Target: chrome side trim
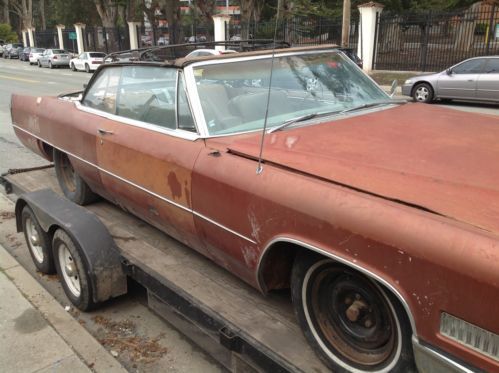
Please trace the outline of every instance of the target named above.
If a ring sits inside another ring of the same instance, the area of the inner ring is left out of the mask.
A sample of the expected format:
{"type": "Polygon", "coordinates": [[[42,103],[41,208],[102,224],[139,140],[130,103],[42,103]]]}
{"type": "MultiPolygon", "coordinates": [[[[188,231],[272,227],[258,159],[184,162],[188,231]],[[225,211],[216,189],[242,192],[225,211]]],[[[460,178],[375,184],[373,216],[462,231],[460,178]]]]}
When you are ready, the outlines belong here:
{"type": "Polygon", "coordinates": [[[414,338],[417,340],[417,333],[415,321],[409,306],[403,297],[394,286],[390,284],[387,280],[355,263],[315,246],[299,240],[283,236],[278,236],[272,240],[266,245],[261,254],[259,260],[256,270],[257,280],[258,285],[261,291],[265,293],[265,287],[262,282],[261,273],[261,268],[262,262],[269,248],[273,246],[275,243],[282,242],[291,243],[313,251],[330,258],[338,262],[357,270],[362,273],[384,285],[396,296],[403,306],[408,316],[411,326],[414,338]]]}
{"type": "Polygon", "coordinates": [[[107,119],[122,123],[124,124],[146,129],[160,133],[166,134],[175,137],[187,140],[194,141],[200,138],[199,134],[179,129],[170,129],[152,124],[112,114],[99,110],[87,107],[83,105],[78,101],[74,101],[75,106],[78,110],[103,117],[107,119]]]}
{"type": "Polygon", "coordinates": [[[13,123],[13,127],[34,137],[46,143],[52,147],[61,151],[101,171],[121,181],[126,183],[151,195],[182,210],[190,213],[208,222],[253,244],[257,244],[255,241],[223,225],[190,208],[173,201],[167,198],[145,188],[133,182],[100,167],[68,151],[62,148],[58,147],[26,130],[13,123]]]}
{"type": "Polygon", "coordinates": [[[420,373],[430,373],[434,372],[447,373],[473,373],[475,372],[452,359],[440,353],[429,347],[422,345],[414,335],[412,340],[415,362],[420,373]]]}

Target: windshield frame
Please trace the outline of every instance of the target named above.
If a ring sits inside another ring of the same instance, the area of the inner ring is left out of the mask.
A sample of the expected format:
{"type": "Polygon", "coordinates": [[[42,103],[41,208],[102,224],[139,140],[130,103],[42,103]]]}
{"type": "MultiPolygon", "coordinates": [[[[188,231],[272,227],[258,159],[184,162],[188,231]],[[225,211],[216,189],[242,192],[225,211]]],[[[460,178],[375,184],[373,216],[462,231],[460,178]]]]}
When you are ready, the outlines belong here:
{"type": "MultiPolygon", "coordinates": [[[[250,133],[261,132],[263,128],[220,134],[211,134],[209,133],[197,87],[194,71],[197,67],[205,66],[265,59],[272,58],[272,50],[269,53],[250,57],[236,54],[229,54],[231,58],[217,59],[195,62],[184,67],[184,74],[188,95],[191,100],[192,110],[202,138],[213,138],[231,136],[236,136],[250,133]]],[[[340,54],[350,61],[348,57],[338,48],[330,48],[326,49],[305,51],[285,51],[274,54],[276,58],[291,56],[320,54],[321,53],[333,53],[340,54]]],[[[375,81],[352,61],[353,66],[357,69],[359,73],[364,74],[374,85],[378,87],[381,94],[385,96],[387,100],[391,99],[388,93],[383,90],[375,81]]],[[[388,105],[365,109],[359,115],[359,112],[342,114],[340,117],[361,115],[367,112],[383,110],[393,106],[389,104],[388,105]]],[[[322,123],[326,121],[330,121],[332,117],[324,116],[326,117],[310,119],[317,123],[322,123]]],[[[309,121],[300,122],[296,127],[309,124],[309,121]]]]}

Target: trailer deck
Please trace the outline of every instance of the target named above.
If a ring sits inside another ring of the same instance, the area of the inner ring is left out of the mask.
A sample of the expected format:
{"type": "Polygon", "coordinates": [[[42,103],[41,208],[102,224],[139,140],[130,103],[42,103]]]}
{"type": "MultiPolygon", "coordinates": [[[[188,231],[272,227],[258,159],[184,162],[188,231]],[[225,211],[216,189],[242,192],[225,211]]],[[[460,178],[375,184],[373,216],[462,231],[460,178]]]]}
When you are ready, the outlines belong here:
{"type": "MultiPolygon", "coordinates": [[[[102,200],[86,207],[96,215],[108,229],[121,253],[124,271],[148,290],[149,307],[171,323],[229,370],[234,371],[311,372],[324,372],[328,371],[306,341],[296,321],[288,293],[284,292],[264,296],[254,289],[198,253],[146,223],[107,201],[102,200]]],[[[62,195],[53,168],[23,172],[5,176],[6,189],[18,194],[49,188],[62,195]]]]}

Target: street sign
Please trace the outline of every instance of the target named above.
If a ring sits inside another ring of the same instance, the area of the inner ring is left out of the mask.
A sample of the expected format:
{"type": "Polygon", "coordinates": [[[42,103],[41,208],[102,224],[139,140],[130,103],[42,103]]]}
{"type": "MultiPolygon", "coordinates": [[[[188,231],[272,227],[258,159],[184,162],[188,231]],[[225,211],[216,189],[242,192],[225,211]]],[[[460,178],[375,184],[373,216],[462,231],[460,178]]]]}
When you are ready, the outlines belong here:
{"type": "Polygon", "coordinates": [[[499,24],[496,24],[495,33],[495,38],[498,39],[499,39],[499,24]]]}
{"type": "Polygon", "coordinates": [[[76,32],[69,32],[69,40],[75,40],[77,39],[76,32]]]}

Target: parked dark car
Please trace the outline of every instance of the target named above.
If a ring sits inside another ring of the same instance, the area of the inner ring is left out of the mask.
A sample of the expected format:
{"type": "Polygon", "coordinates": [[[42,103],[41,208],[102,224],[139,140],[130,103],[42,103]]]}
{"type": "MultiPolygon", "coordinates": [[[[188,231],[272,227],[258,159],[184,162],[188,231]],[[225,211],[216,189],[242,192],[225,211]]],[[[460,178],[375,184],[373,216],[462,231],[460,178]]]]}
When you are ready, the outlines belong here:
{"type": "Polygon", "coordinates": [[[356,51],[352,48],[339,48],[339,50],[343,52],[348,57],[358,66],[361,68],[363,68],[363,60],[357,55],[356,51]]]}
{"type": "Polygon", "coordinates": [[[25,62],[29,61],[29,58],[31,51],[34,48],[28,47],[27,47],[23,49],[19,56],[19,58],[21,61],[25,61],[25,62]]]}
{"type": "Polygon", "coordinates": [[[3,57],[6,58],[12,59],[13,58],[19,58],[19,52],[18,48],[22,48],[21,49],[22,52],[23,44],[19,43],[14,43],[12,44],[7,44],[4,49],[4,52],[3,57]]]}

